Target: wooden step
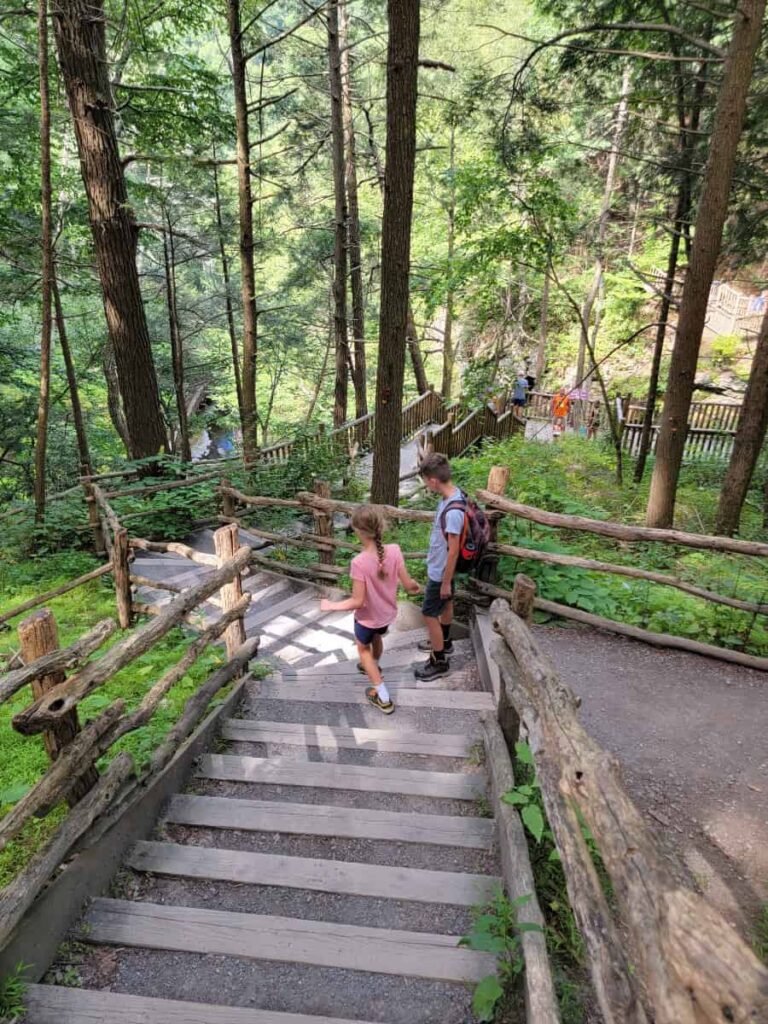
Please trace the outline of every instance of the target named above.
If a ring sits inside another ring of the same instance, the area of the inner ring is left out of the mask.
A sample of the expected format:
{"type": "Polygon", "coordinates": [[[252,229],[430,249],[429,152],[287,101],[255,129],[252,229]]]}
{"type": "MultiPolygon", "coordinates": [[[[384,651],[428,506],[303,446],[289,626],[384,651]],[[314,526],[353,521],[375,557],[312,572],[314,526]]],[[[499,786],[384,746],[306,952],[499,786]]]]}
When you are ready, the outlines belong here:
{"type": "Polygon", "coordinates": [[[287,758],[277,757],[268,759],[224,754],[206,754],[201,757],[197,777],[219,780],[357,791],[373,794],[389,793],[450,799],[471,800],[485,793],[485,777],[480,774],[463,774],[318,762],[299,762],[287,758]]]}
{"type": "MultiPolygon", "coordinates": [[[[261,682],[258,696],[269,699],[325,703],[357,703],[365,701],[365,681],[361,676],[359,683],[304,683],[299,680],[282,682],[269,679],[261,682]]],[[[396,703],[405,708],[429,708],[468,711],[494,711],[494,704],[492,695],[484,691],[446,690],[429,687],[417,688],[415,678],[412,686],[403,686],[393,683],[391,690],[396,703]]]]}
{"type": "Polygon", "coordinates": [[[477,874],[383,866],[351,862],[257,853],[155,842],[136,843],[128,859],[128,865],[136,870],[157,874],[259,885],[267,885],[368,897],[468,906],[484,902],[501,883],[499,878],[477,874]]]}
{"type": "Polygon", "coordinates": [[[496,969],[496,957],[459,947],[457,936],[393,930],[265,915],[228,912],[99,898],[92,903],[86,918],[85,942],[231,956],[240,958],[308,964],[326,967],[457,982],[477,981],[496,969]]]}
{"type": "Polygon", "coordinates": [[[287,1013],[274,1011],[185,1002],[99,991],[44,985],[31,985],[27,990],[25,1001],[27,1012],[24,1019],[29,1024],[361,1024],[365,1023],[321,1016],[287,1013]]]}
{"type": "Polygon", "coordinates": [[[249,628],[259,627],[281,616],[288,614],[299,606],[304,604],[313,596],[311,592],[303,589],[291,594],[277,603],[271,603],[267,606],[257,609],[256,614],[246,617],[249,628]]]}
{"type": "Polygon", "coordinates": [[[402,731],[396,728],[384,729],[373,729],[358,727],[275,722],[245,719],[227,719],[222,726],[222,738],[232,741],[281,744],[338,749],[358,749],[373,751],[466,758],[476,740],[476,734],[459,735],[410,731],[402,731]]]}
{"type": "Polygon", "coordinates": [[[178,794],[173,796],[165,812],[165,822],[191,826],[371,840],[381,840],[488,850],[492,848],[494,837],[494,822],[486,818],[427,814],[297,803],[178,794]]]}
{"type": "MultiPolygon", "coordinates": [[[[287,669],[282,672],[285,679],[297,679],[311,682],[314,678],[346,680],[361,676],[357,666],[358,656],[354,655],[335,665],[317,665],[308,667],[287,669]]],[[[391,651],[385,650],[380,664],[385,673],[389,670],[400,672],[426,660],[426,653],[418,651],[415,646],[411,648],[397,649],[391,651]]],[[[471,649],[470,641],[457,641],[454,648],[456,653],[469,654],[471,649]]]]}

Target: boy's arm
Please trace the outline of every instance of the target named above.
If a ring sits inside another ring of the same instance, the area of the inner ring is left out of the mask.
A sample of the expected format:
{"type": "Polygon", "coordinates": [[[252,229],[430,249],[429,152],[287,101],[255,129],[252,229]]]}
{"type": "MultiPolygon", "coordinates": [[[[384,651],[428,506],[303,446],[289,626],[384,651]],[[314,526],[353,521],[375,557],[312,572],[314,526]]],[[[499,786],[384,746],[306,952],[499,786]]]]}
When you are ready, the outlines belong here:
{"type": "Polygon", "coordinates": [[[363,606],[366,596],[366,585],[364,580],[353,579],[352,584],[352,597],[339,601],[331,601],[327,599],[321,600],[320,606],[322,611],[344,611],[355,610],[363,606]]]}
{"type": "Polygon", "coordinates": [[[450,598],[452,593],[451,586],[459,556],[460,550],[460,534],[447,533],[448,556],[446,566],[442,578],[440,596],[443,598],[450,598]]]}
{"type": "Polygon", "coordinates": [[[406,591],[412,594],[418,594],[421,590],[421,585],[411,577],[404,563],[401,563],[398,572],[398,579],[400,583],[406,591]]]}

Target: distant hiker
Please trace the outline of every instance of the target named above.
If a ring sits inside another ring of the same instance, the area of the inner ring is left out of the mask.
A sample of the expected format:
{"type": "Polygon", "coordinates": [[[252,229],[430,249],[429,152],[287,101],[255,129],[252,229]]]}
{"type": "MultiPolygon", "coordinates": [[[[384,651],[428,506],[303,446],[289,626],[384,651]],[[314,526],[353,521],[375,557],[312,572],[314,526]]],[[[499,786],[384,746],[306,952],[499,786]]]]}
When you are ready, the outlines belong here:
{"type": "Polygon", "coordinates": [[[557,395],[552,398],[553,435],[556,437],[560,435],[566,427],[571,405],[570,397],[565,387],[561,387],[557,395]]]}
{"type": "Polygon", "coordinates": [[[366,697],[371,704],[385,714],[391,714],[396,708],[383,681],[379,664],[383,651],[383,637],[397,616],[397,595],[398,581],[409,593],[416,594],[421,590],[419,583],[411,578],[405,566],[401,549],[397,544],[383,544],[382,536],[386,525],[383,515],[374,506],[364,505],[357,509],[352,516],[351,525],[364,549],[351,560],[352,597],[341,601],[321,600],[321,611],[354,611],[354,633],[360,661],[358,667],[366,674],[373,685],[366,690],[366,697]]]}
{"type": "Polygon", "coordinates": [[[514,385],[513,396],[513,405],[516,407],[525,407],[529,388],[529,383],[527,377],[520,373],[517,378],[514,385]]]}
{"type": "Polygon", "coordinates": [[[600,426],[600,406],[596,404],[591,404],[587,425],[587,439],[596,439],[600,426]]]}

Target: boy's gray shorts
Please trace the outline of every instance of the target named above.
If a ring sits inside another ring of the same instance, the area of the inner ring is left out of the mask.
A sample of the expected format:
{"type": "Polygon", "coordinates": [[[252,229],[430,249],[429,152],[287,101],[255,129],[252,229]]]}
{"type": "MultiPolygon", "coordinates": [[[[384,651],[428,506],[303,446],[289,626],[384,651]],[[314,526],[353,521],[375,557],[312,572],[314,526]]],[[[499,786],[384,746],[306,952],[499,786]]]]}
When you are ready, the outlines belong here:
{"type": "MultiPolygon", "coordinates": [[[[442,582],[429,579],[426,585],[423,599],[422,612],[425,617],[432,618],[438,618],[442,612],[446,603],[451,599],[443,599],[440,594],[442,582]]],[[[452,598],[455,591],[455,580],[451,580],[451,592],[452,598]]]]}

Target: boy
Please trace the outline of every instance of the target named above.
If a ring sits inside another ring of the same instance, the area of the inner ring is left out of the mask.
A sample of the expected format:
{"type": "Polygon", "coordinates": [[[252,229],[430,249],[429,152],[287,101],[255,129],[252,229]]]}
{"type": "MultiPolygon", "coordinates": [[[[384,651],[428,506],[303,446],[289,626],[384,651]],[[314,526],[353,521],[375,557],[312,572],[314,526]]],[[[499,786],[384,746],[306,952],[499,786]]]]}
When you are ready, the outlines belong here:
{"type": "Polygon", "coordinates": [[[454,576],[460,551],[461,536],[464,526],[466,500],[461,490],[453,483],[450,463],[444,455],[433,452],[424,459],[420,467],[420,474],[428,490],[439,495],[441,499],[436,512],[431,534],[427,559],[427,580],[422,611],[429,634],[429,640],[420,644],[418,648],[432,652],[426,663],[415,668],[415,677],[424,680],[430,680],[447,673],[449,669],[447,654],[452,651],[450,632],[453,615],[454,576]]]}

